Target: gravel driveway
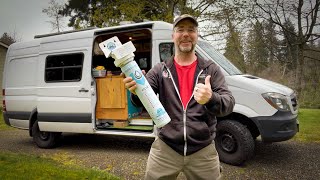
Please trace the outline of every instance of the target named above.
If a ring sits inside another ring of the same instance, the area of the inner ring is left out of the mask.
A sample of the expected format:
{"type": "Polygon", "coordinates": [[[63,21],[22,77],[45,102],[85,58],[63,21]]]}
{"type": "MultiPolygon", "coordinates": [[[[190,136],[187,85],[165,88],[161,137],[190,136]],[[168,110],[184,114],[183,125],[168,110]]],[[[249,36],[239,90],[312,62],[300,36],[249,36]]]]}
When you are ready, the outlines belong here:
{"type": "MultiPolygon", "coordinates": [[[[143,179],[144,172],[148,155],[149,149],[152,143],[153,139],[145,138],[121,137],[101,135],[67,134],[63,134],[62,144],[58,147],[54,149],[43,149],[37,148],[27,131],[21,130],[10,130],[8,131],[0,131],[0,151],[23,153],[49,157],[59,157],[61,162],[69,162],[82,165],[86,167],[102,169],[128,180],[136,180],[143,179]]],[[[269,144],[264,144],[258,141],[256,144],[256,155],[242,167],[238,167],[222,164],[223,168],[223,173],[224,179],[297,179],[320,179],[320,143],[303,143],[290,140],[285,142],[269,144]]],[[[183,175],[179,175],[178,179],[185,179],[183,175]]]]}

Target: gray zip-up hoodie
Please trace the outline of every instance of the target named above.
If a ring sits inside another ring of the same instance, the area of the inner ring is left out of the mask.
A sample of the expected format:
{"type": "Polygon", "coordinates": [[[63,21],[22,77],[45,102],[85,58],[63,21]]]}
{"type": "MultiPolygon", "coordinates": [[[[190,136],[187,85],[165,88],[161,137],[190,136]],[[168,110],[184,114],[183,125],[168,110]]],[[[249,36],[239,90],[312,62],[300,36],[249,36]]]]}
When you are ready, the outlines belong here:
{"type": "MultiPolygon", "coordinates": [[[[198,104],[192,96],[187,104],[186,109],[183,107],[179,92],[179,84],[176,69],[173,61],[173,57],[164,62],[156,64],[145,76],[156,94],[159,94],[160,101],[171,118],[171,122],[159,129],[158,137],[173,149],[180,154],[185,156],[194,153],[211,144],[215,137],[216,127],[217,121],[215,116],[225,116],[232,112],[235,102],[234,98],[226,85],[225,79],[219,67],[212,61],[198,58],[198,61],[193,81],[193,88],[197,84],[198,78],[200,74],[211,75],[210,81],[213,93],[209,102],[204,105],[198,104]]],[[[136,104],[142,104],[137,101],[138,97],[132,97],[133,102],[136,104]]]]}

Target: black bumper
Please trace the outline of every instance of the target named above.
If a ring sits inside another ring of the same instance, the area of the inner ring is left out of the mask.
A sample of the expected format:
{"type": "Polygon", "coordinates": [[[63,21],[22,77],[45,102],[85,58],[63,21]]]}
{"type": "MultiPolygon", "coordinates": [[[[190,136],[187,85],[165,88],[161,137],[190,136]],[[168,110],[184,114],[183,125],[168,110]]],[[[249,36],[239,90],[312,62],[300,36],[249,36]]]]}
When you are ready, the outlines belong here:
{"type": "Polygon", "coordinates": [[[292,138],[299,130],[299,126],[297,123],[297,114],[293,114],[290,112],[277,111],[273,116],[261,117],[256,117],[251,119],[255,122],[259,129],[261,136],[262,140],[265,142],[276,142],[288,140],[292,138]]]}
{"type": "Polygon", "coordinates": [[[6,112],[2,112],[3,114],[3,118],[5,123],[9,126],[11,126],[9,120],[9,119],[6,112]]]}

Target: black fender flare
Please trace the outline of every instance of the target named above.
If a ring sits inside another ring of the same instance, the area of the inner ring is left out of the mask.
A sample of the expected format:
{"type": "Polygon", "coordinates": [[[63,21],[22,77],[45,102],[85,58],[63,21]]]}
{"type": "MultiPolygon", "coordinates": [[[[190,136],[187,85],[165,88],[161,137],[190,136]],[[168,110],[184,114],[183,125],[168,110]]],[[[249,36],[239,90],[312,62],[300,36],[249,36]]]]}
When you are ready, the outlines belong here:
{"type": "Polygon", "coordinates": [[[37,108],[35,108],[31,111],[29,119],[29,134],[32,138],[32,128],[34,123],[38,118],[37,117],[38,113],[37,108]]]}

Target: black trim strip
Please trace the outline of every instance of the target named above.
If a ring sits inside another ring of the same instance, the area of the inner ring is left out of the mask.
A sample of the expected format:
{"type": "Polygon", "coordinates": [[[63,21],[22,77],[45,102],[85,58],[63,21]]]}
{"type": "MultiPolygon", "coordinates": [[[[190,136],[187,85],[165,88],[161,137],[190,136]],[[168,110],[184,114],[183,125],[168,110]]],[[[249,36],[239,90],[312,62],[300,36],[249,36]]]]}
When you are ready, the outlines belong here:
{"type": "Polygon", "coordinates": [[[27,112],[15,111],[7,111],[6,114],[7,118],[14,119],[25,120],[29,120],[31,112],[27,112]]]}
{"type": "Polygon", "coordinates": [[[72,114],[68,113],[39,113],[38,111],[38,121],[41,122],[61,122],[78,123],[91,123],[91,114],[87,113],[76,113],[72,114]]]}
{"type": "MultiPolygon", "coordinates": [[[[75,114],[67,113],[38,113],[38,121],[43,122],[62,122],[81,123],[91,123],[91,114],[89,113],[73,113],[75,114]]],[[[10,119],[29,120],[31,113],[31,112],[10,111],[9,111],[3,113],[5,122],[8,124],[10,119]]]]}
{"type": "Polygon", "coordinates": [[[274,115],[270,116],[260,116],[252,118],[250,118],[256,121],[278,121],[289,120],[293,120],[297,118],[297,114],[292,114],[291,111],[280,111],[278,110],[274,115]]]}

